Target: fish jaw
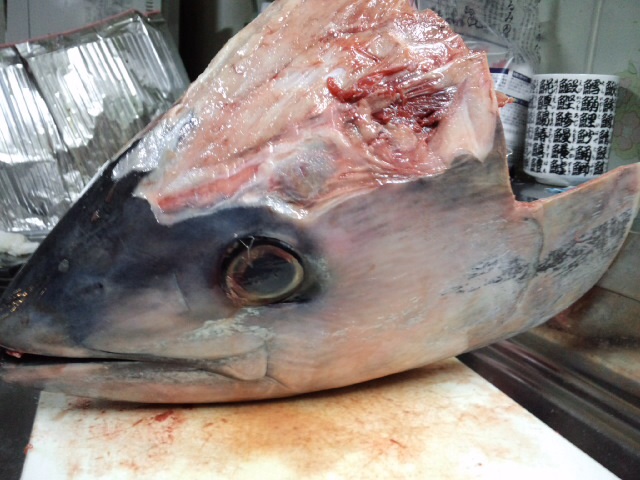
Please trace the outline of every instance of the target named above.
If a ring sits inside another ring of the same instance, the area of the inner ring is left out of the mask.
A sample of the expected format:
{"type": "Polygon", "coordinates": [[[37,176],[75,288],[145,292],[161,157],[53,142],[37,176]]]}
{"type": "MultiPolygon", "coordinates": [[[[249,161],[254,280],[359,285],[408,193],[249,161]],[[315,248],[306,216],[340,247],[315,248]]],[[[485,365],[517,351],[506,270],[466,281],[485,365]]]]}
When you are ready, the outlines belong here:
{"type": "Polygon", "coordinates": [[[69,394],[84,397],[143,403],[194,403],[231,402],[291,396],[297,393],[271,378],[267,377],[249,382],[240,382],[232,377],[197,368],[154,362],[126,361],[109,361],[45,363],[40,364],[36,361],[28,365],[17,365],[12,360],[7,360],[2,372],[2,378],[7,382],[53,392],[69,394]]]}

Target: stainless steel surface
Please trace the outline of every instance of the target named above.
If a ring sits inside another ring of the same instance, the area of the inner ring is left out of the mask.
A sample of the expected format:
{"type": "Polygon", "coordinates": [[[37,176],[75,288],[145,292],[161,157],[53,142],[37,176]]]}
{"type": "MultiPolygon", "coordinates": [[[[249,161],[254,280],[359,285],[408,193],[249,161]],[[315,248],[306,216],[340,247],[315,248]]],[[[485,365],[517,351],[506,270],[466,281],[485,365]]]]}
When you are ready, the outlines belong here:
{"type": "Polygon", "coordinates": [[[29,448],[29,438],[34,419],[39,393],[35,391],[16,387],[0,382],[0,420],[2,426],[0,430],[0,479],[5,480],[18,480],[22,471],[25,455],[29,448]]]}
{"type": "MultiPolygon", "coordinates": [[[[640,270],[639,266],[640,252],[640,226],[635,222],[632,228],[632,233],[628,238],[625,248],[621,251],[616,262],[612,266],[604,277],[600,280],[599,285],[604,288],[635,301],[640,307],[640,270]]],[[[639,335],[640,337],[640,328],[638,328],[639,335]]]]}
{"type": "MultiPolygon", "coordinates": [[[[12,386],[0,381],[0,480],[19,480],[25,457],[25,452],[28,448],[30,435],[39,396],[38,391],[12,386]]],[[[0,258],[0,298],[9,281],[19,268],[19,263],[11,267],[3,266],[2,258],[0,258]]],[[[10,260],[6,260],[3,265],[8,264],[10,260]]]]}

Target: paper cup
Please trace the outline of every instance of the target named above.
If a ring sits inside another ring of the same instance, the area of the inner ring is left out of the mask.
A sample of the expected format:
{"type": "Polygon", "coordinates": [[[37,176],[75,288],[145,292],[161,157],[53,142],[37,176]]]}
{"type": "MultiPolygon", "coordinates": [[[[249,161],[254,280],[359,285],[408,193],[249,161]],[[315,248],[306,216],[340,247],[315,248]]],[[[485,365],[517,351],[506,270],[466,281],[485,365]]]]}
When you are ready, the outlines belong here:
{"type": "Polygon", "coordinates": [[[577,185],[607,172],[619,81],[619,77],[611,75],[567,74],[545,74],[533,76],[533,97],[529,107],[525,144],[524,171],[541,183],[558,186],[570,186],[577,185]]]}

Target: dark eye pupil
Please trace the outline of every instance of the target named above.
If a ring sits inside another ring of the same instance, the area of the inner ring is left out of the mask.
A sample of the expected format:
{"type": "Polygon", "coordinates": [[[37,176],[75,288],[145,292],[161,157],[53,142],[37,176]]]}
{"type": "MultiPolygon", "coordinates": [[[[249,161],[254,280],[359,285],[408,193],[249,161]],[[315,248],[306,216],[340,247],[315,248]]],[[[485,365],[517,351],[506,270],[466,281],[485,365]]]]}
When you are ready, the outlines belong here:
{"type": "Polygon", "coordinates": [[[272,251],[272,247],[258,246],[237,258],[232,273],[234,282],[248,293],[265,297],[277,296],[288,289],[297,274],[295,259],[289,258],[283,251],[272,251]]]}
{"type": "Polygon", "coordinates": [[[248,241],[238,242],[238,246],[233,249],[225,268],[224,286],[229,296],[236,302],[247,305],[262,305],[279,302],[291,296],[298,288],[302,282],[304,275],[302,265],[289,246],[277,241],[268,239],[252,239],[248,241]]]}

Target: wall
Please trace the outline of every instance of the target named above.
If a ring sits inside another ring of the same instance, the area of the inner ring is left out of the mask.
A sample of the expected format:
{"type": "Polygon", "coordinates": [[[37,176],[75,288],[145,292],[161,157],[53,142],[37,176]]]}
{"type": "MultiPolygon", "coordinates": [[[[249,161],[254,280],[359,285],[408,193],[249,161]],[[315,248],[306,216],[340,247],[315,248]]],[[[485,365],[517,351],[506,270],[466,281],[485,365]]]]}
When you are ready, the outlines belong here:
{"type": "Polygon", "coordinates": [[[189,76],[193,80],[203,71],[220,48],[236,33],[255,17],[257,6],[255,0],[182,0],[180,4],[180,37],[179,41],[180,53],[189,76]]]}

